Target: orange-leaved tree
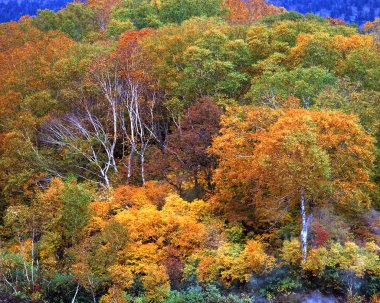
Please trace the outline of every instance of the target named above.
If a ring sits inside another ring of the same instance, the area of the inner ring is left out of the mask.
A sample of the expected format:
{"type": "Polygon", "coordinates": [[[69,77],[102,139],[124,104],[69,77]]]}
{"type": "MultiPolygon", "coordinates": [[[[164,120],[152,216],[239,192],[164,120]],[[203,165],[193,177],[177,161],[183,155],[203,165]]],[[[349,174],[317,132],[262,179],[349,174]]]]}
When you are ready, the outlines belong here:
{"type": "Polygon", "coordinates": [[[259,21],[265,17],[274,15],[278,15],[286,11],[281,7],[277,7],[268,3],[267,1],[263,0],[245,0],[247,1],[239,0],[226,0],[223,5],[229,10],[229,14],[228,18],[230,22],[235,23],[251,23],[259,21]]]}
{"type": "Polygon", "coordinates": [[[367,135],[358,124],[355,116],[331,111],[310,111],[299,109],[284,111],[244,108],[245,113],[230,111],[224,121],[231,124],[224,124],[221,137],[215,140],[212,151],[220,157],[220,163],[216,175],[216,180],[219,196],[229,190],[234,191],[236,180],[239,179],[240,185],[244,190],[236,194],[235,201],[250,205],[252,210],[265,217],[274,218],[276,222],[289,210],[299,207],[301,220],[301,239],[303,258],[307,257],[308,228],[313,218],[313,210],[325,203],[331,203],[349,211],[368,206],[370,202],[368,191],[371,187],[370,174],[374,157],[374,146],[373,138],[367,135]],[[278,117],[271,125],[260,123],[264,111],[278,117]]]}

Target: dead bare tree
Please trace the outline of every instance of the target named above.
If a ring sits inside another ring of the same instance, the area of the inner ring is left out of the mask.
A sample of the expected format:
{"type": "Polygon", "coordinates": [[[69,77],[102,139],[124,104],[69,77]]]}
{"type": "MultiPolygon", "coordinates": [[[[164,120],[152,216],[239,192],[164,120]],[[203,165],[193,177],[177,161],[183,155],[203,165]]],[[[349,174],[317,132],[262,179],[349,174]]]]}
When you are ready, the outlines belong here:
{"type": "Polygon", "coordinates": [[[110,169],[117,173],[117,167],[115,159],[115,149],[117,141],[117,136],[111,137],[104,122],[94,115],[86,104],[86,110],[80,114],[70,114],[60,119],[54,119],[45,125],[44,132],[42,139],[44,143],[55,145],[61,148],[65,148],[74,154],[80,156],[85,159],[87,163],[83,165],[77,163],[73,165],[79,169],[86,172],[99,179],[101,184],[109,189],[110,183],[109,177],[110,169]]]}
{"type": "Polygon", "coordinates": [[[72,164],[78,169],[83,172],[82,177],[89,175],[96,178],[106,188],[110,188],[110,173],[118,172],[117,162],[122,163],[127,169],[127,179],[132,178],[133,164],[133,157],[138,156],[140,161],[141,169],[141,181],[145,184],[145,157],[147,149],[153,139],[158,138],[155,113],[156,109],[156,91],[150,87],[148,83],[134,77],[129,74],[125,74],[121,77],[117,62],[108,63],[93,71],[92,75],[101,91],[101,98],[95,102],[82,99],[82,109],[78,110],[58,119],[52,119],[44,128],[43,142],[55,145],[60,148],[67,149],[75,155],[79,155],[86,162],[82,164],[78,163],[72,164]],[[119,162],[116,158],[116,154],[121,158],[119,162]],[[128,161],[123,160],[128,157],[128,161]]]}
{"type": "Polygon", "coordinates": [[[138,155],[140,159],[141,169],[141,177],[142,183],[145,183],[145,153],[151,141],[155,136],[155,117],[156,93],[154,89],[147,89],[148,84],[127,73],[123,73],[123,77],[119,77],[119,70],[116,62],[112,68],[106,68],[99,74],[94,75],[102,90],[103,95],[105,96],[112,111],[114,130],[113,138],[115,143],[119,137],[121,141],[123,159],[128,155],[128,161],[123,163],[127,168],[127,178],[130,179],[132,175],[133,156],[138,155]]]}
{"type": "MultiPolygon", "coordinates": [[[[123,135],[128,141],[131,147],[131,150],[128,161],[128,178],[131,178],[131,170],[132,160],[135,153],[139,155],[141,166],[141,175],[142,183],[145,183],[145,157],[146,151],[152,139],[156,138],[155,119],[155,115],[156,97],[153,91],[148,101],[146,98],[146,92],[144,86],[130,78],[126,79],[126,87],[123,108],[127,116],[129,125],[122,124],[123,135]]],[[[124,123],[126,120],[124,117],[121,121],[124,123]]]]}

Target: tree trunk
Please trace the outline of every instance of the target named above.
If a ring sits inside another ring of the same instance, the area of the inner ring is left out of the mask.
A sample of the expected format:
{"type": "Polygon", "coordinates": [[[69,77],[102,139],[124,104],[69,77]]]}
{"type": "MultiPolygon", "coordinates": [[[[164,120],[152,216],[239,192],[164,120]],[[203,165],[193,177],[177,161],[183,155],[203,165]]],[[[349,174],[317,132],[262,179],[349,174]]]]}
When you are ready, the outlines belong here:
{"type": "Polygon", "coordinates": [[[77,295],[78,295],[80,285],[78,281],[75,293],[73,298],[72,299],[71,303],[75,303],[77,295]]]}
{"type": "Polygon", "coordinates": [[[93,302],[96,303],[97,301],[96,302],[96,297],[93,286],[91,280],[90,276],[88,274],[87,277],[90,287],[90,290],[93,298],[93,302]]]}
{"type": "Polygon", "coordinates": [[[127,168],[128,170],[127,177],[128,183],[132,175],[132,169],[134,153],[134,148],[132,148],[130,152],[130,154],[128,158],[128,163],[127,168]]]}
{"type": "Polygon", "coordinates": [[[145,180],[145,153],[144,155],[145,151],[142,151],[141,156],[141,174],[142,184],[144,185],[146,181],[145,180]]]}
{"type": "Polygon", "coordinates": [[[309,215],[307,215],[306,206],[306,201],[304,191],[302,188],[301,195],[301,208],[302,228],[300,237],[301,241],[301,244],[303,256],[303,260],[307,260],[307,248],[308,232],[308,228],[313,218],[311,208],[309,211],[309,215]]]}
{"type": "Polygon", "coordinates": [[[106,188],[107,189],[111,188],[110,187],[110,182],[108,177],[107,172],[102,172],[102,176],[104,181],[104,185],[106,188]]]}
{"type": "Polygon", "coordinates": [[[31,277],[32,289],[34,292],[34,257],[35,259],[34,254],[34,242],[35,234],[35,230],[33,227],[32,232],[32,239],[31,256],[32,257],[31,264],[31,277]]]}

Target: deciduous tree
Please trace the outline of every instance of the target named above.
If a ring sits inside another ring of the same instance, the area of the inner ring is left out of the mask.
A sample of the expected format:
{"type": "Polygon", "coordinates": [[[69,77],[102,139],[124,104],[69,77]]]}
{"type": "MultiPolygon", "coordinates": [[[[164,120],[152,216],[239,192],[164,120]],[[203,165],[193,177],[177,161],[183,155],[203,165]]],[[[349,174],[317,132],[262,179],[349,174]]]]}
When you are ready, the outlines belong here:
{"type": "MultiPolygon", "coordinates": [[[[251,117],[245,120],[231,112],[232,117],[226,119],[235,123],[221,130],[223,135],[215,140],[213,150],[221,158],[216,177],[216,181],[221,193],[233,185],[231,177],[235,174],[239,175],[241,186],[247,187],[247,192],[240,197],[241,203],[253,202],[252,211],[259,209],[264,213],[268,211],[268,206],[272,204],[274,213],[268,213],[279,219],[289,208],[300,207],[301,227],[301,241],[304,260],[307,255],[307,249],[308,229],[313,217],[313,211],[323,203],[330,202],[351,211],[355,208],[366,207],[370,204],[369,191],[371,187],[370,174],[374,158],[373,139],[365,133],[357,123],[355,117],[336,112],[321,111],[311,112],[304,110],[291,110],[280,114],[278,120],[266,128],[259,124],[252,130],[244,131],[244,127],[256,121],[261,115],[257,114],[256,110],[251,110],[251,117]],[[228,171],[233,167],[234,173],[228,171]],[[250,193],[251,197],[245,196],[250,193]]],[[[246,116],[250,117],[248,112],[246,116]]]]}

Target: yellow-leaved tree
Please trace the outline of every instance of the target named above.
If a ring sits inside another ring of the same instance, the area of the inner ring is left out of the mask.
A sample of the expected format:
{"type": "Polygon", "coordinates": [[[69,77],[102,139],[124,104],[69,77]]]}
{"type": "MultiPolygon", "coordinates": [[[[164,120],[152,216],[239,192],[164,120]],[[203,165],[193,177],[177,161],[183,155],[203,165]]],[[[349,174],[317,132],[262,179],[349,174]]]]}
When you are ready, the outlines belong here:
{"type": "MultiPolygon", "coordinates": [[[[217,203],[229,204],[231,200],[234,205],[243,204],[243,209],[249,211],[255,217],[277,222],[288,210],[299,208],[301,223],[301,242],[303,257],[306,261],[307,251],[308,228],[313,219],[313,211],[326,202],[339,206],[349,212],[370,205],[369,190],[371,188],[370,175],[374,158],[374,139],[366,134],[357,121],[357,117],[334,111],[310,111],[302,109],[278,110],[245,107],[229,110],[223,120],[222,135],[215,140],[211,151],[219,156],[219,167],[215,176],[218,190],[216,197],[217,203]],[[227,193],[227,199],[223,195],[227,193]]],[[[252,219],[241,214],[236,218],[252,219]]],[[[233,212],[240,209],[233,207],[233,212]]]]}

